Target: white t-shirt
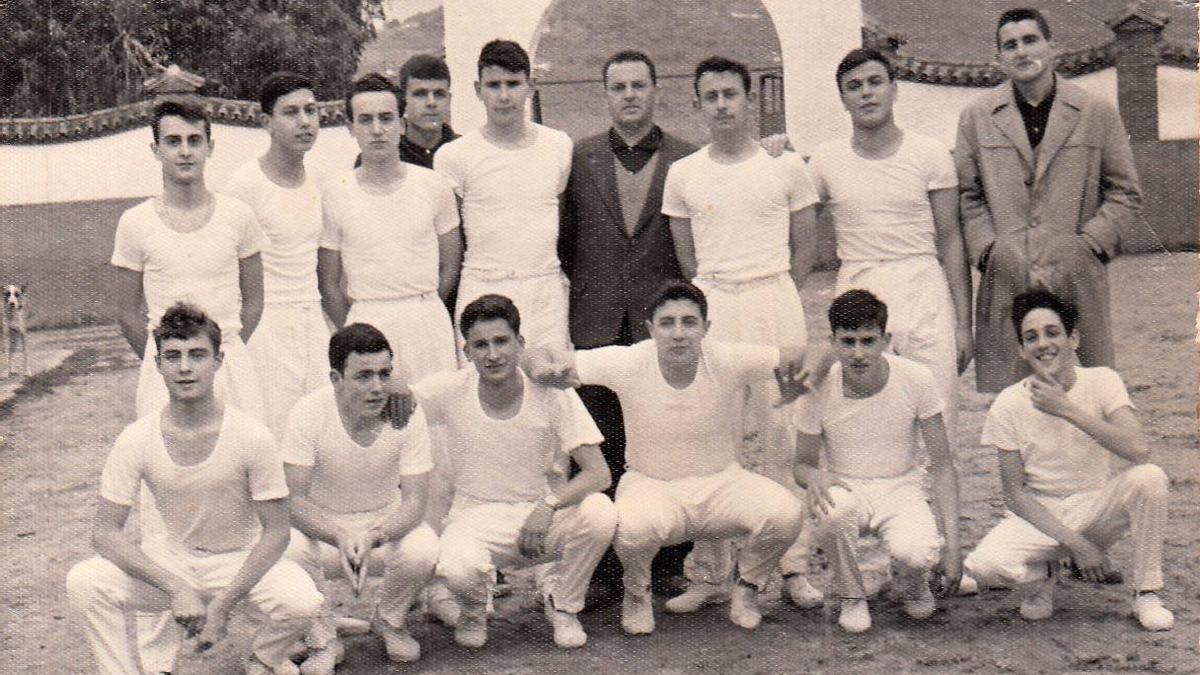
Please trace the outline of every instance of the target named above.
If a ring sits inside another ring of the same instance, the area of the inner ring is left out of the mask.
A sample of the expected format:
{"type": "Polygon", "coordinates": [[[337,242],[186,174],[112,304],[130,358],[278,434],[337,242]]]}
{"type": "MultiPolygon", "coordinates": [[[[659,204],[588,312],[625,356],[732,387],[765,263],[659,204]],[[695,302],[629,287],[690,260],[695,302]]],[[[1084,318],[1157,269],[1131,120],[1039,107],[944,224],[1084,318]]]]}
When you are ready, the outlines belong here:
{"type": "Polygon", "coordinates": [[[271,432],[261,423],[231,406],[226,406],[218,439],[211,455],[199,464],[188,466],[177,465],[164,447],[160,414],[146,415],[125,428],[116,441],[101,473],[100,494],[104,499],[123,506],[131,506],[138,501],[141,483],[145,482],[153,496],[166,527],[166,534],[170,543],[187,551],[209,553],[247,550],[257,542],[261,527],[253,502],[286,498],[288,492],[282,464],[271,432]]]}
{"type": "MultiPolygon", "coordinates": [[[[993,402],[986,418],[980,444],[993,446],[1005,451],[1021,452],[1028,486],[1035,491],[1056,496],[1064,496],[1101,489],[1108,480],[1115,456],[1087,434],[1066,420],[1036,410],[1033,406],[1029,389],[1030,376],[1004,389],[993,402]]],[[[1087,414],[1105,418],[1120,408],[1132,405],[1120,375],[1108,367],[1076,367],[1077,381],[1067,393],[1068,398],[1087,414]]]]}
{"type": "Polygon", "coordinates": [[[374,443],[367,447],[359,445],[347,433],[339,412],[332,386],[325,386],[306,395],[291,409],[281,447],[284,463],[313,468],[308,496],[313,502],[336,513],[353,513],[379,510],[395,502],[401,477],[423,474],[433,469],[429,434],[424,413],[418,408],[403,429],[397,430],[385,421],[374,443]]]}
{"type": "Polygon", "coordinates": [[[943,412],[943,404],[931,372],[923,365],[902,357],[884,353],[884,357],[889,365],[888,380],[880,391],[866,398],[849,398],[844,395],[841,364],[834,364],[825,380],[814,392],[798,399],[794,405],[793,418],[798,431],[806,434],[823,436],[830,470],[838,474],[855,478],[882,478],[902,475],[916,467],[919,435],[918,422],[943,412]]]}
{"type": "Polygon", "coordinates": [[[711,158],[711,145],[671,164],[665,183],[662,211],[666,216],[690,219],[697,260],[697,276],[715,275],[729,281],[743,281],[782,273],[790,270],[790,214],[816,203],[817,197],[803,159],[798,154],[789,152],[773,159],[761,147],[749,158],[734,164],[718,163],[711,158]]]}
{"type": "Polygon", "coordinates": [[[559,223],[559,197],[565,190],[571,167],[572,143],[566,133],[537,124],[529,124],[536,137],[529,146],[518,149],[500,148],[484,138],[480,130],[473,131],[441,147],[434,157],[434,169],[449,179],[462,202],[462,215],[466,241],[464,269],[530,276],[558,271],[557,242],[559,223]]]}
{"type": "Polygon", "coordinates": [[[846,262],[883,261],[915,256],[936,256],[936,230],[928,192],[955,187],[959,184],[950,150],[936,140],[906,130],[901,145],[892,156],[884,159],[866,159],[855,153],[850,139],[840,139],[823,143],[810,157],[809,166],[818,193],[831,207],[836,233],[839,258],[846,262]]]}
{"type": "Polygon", "coordinates": [[[603,437],[575,392],[536,385],[524,377],[524,392],[520,409],[514,417],[504,420],[493,419],[484,412],[478,395],[479,377],[474,367],[461,370],[437,373],[424,378],[411,386],[431,425],[445,424],[450,473],[456,498],[462,497],[487,502],[524,502],[535,501],[566,481],[570,454],[581,446],[602,444],[603,437]]]}
{"type": "Polygon", "coordinates": [[[153,199],[138,204],[123,213],[117,226],[111,264],[143,273],[143,289],[148,311],[148,326],[155,327],[163,314],[174,302],[185,301],[194,304],[215,320],[226,335],[235,334],[241,329],[241,301],[239,261],[260,252],[265,240],[253,212],[245,203],[228,195],[216,194],[214,211],[209,221],[199,229],[186,233],[174,231],[156,213],[153,199]]]}
{"type": "Polygon", "coordinates": [[[354,171],[344,173],[328,181],[323,195],[324,226],[320,237],[320,247],[340,252],[347,281],[348,294],[352,301],[390,300],[437,291],[439,279],[439,257],[438,236],[453,231],[459,224],[457,205],[451,187],[444,178],[423,167],[405,164],[406,175],[398,187],[386,195],[370,194],[361,187],[354,171]]]}
{"type": "Polygon", "coordinates": [[[246,163],[237,170],[226,184],[223,191],[243,201],[252,208],[265,237],[262,255],[264,282],[264,302],[269,303],[307,303],[320,301],[317,284],[316,267],[318,241],[321,229],[321,176],[311,168],[306,169],[305,182],[296,188],[285,188],[268,179],[256,158],[246,163]]]}
{"type": "Polygon", "coordinates": [[[779,348],[705,340],[695,378],[686,388],[676,389],[665,380],[660,369],[656,344],[652,339],[630,346],[613,346],[575,351],[577,373],[583,383],[607,387],[617,394],[622,407],[626,437],[626,463],[631,468],[654,479],[669,480],[718,473],[736,461],[735,450],[740,441],[740,424],[744,388],[751,383],[772,378],[780,357],[779,348]]]}

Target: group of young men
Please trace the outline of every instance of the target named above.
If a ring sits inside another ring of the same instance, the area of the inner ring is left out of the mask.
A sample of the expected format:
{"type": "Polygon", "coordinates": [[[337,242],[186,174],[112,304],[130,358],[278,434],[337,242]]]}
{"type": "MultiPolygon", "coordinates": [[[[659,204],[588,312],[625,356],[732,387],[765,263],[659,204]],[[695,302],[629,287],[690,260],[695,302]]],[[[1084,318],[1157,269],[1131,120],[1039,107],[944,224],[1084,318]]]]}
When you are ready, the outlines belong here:
{"type": "Polygon", "coordinates": [[[169,672],[185,637],[204,650],[222,638],[231,608],[245,598],[264,615],[246,672],[330,673],[344,656],[326,578],[343,576],[358,595],[371,575],[382,575],[370,624],[395,662],[421,657],[406,616],[420,594],[465,647],[485,644],[489,601],[500,569],[542,565],[537,581],[556,645],[579,648],[587,639],[579,619],[594,572],[610,545],[619,561],[596,581],[621,589],[623,630],[635,635],[654,631],[651,575],[685,573],[688,586],[665,607],[679,613],[726,600],[733,623],[751,630],[762,620],[755,596],[780,572],[793,602],[810,607],[824,597],[808,580],[808,559],[818,544],[829,561],[843,629],[861,633],[872,623],[857,548],[860,535],[876,531],[893,563],[904,613],[923,619],[964,581],[1017,588],[1024,618],[1047,618],[1062,559],[1086,581],[1117,579],[1103,551],[1126,529],[1134,536],[1133,612],[1147,630],[1169,629],[1174,619],[1159,599],[1168,478],[1153,464],[1112,357],[1104,266],[1140,199],[1128,144],[1117,112],[1054,75],[1051,31],[1038,11],[1018,8],[997,22],[998,62],[1012,78],[963,112],[956,152],[894,124],[895,79],[886,56],[865,48],[848,53],[834,75],[855,133],[820,146],[808,161],[756,137],[755,98],[746,66],[717,56],[697,65],[692,85],[713,142],[697,150],[653,124],[657,83],[653,61],[638,51],[619,52],[601,68],[612,128],[574,145],[564,133],[526,120],[530,59],[515,42],[491,41],[480,53],[476,90],[487,111],[487,124],[458,138],[447,124],[450,74],[440,58],[416,56],[401,70],[399,90],[379,74],[355,80],[346,97],[347,124],[361,151],[354,169],[328,176],[304,162],[320,128],[312,83],[284,72],[264,81],[260,103],[271,146],[214,194],[204,184],[204,165],[213,148],[208,118],[185,101],[155,107],[152,150],[162,165],[164,192],[121,217],[113,252],[122,332],[143,360],[134,421],[118,439],[103,469],[94,540],[98,556],[73,567],[66,584],[103,672],[169,672]],[[963,560],[954,454],[958,377],[974,356],[980,390],[1000,390],[981,441],[996,448],[1008,514],[963,560]],[[815,262],[816,208],[831,210],[842,264],[830,310],[830,348],[809,347],[799,290],[815,262]],[[652,573],[659,549],[695,541],[685,564],[678,554],[652,573]],[[135,503],[141,515],[140,545],[121,531],[135,503]],[[972,331],[970,263],[983,275],[972,331]],[[127,645],[125,611],[137,612],[138,647],[127,645]]]}

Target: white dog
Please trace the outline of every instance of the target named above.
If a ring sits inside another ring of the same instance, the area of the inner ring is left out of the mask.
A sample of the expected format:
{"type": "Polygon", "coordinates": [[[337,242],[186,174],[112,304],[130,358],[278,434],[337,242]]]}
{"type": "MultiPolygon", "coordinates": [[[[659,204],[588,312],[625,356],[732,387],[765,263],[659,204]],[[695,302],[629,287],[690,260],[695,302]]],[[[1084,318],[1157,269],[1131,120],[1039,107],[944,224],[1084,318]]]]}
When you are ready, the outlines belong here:
{"type": "Polygon", "coordinates": [[[29,362],[27,326],[27,313],[23,285],[4,285],[3,290],[3,311],[0,315],[0,329],[5,359],[4,378],[13,373],[13,355],[18,348],[21,352],[23,359],[23,374],[27,377],[32,375],[29,362]]]}

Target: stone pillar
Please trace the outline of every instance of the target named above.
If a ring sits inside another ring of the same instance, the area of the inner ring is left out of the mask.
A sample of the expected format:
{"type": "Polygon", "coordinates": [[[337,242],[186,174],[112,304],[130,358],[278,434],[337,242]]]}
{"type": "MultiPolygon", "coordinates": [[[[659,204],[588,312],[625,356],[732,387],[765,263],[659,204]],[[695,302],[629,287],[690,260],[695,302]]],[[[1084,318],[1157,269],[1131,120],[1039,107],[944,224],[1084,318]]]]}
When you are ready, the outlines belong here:
{"type": "Polygon", "coordinates": [[[1158,44],[1169,17],[1150,12],[1137,3],[1128,7],[1119,14],[1106,22],[1115,35],[1115,58],[1118,75],[1118,98],[1120,111],[1131,141],[1135,143],[1158,140],[1158,95],[1157,88],[1158,44]]]}

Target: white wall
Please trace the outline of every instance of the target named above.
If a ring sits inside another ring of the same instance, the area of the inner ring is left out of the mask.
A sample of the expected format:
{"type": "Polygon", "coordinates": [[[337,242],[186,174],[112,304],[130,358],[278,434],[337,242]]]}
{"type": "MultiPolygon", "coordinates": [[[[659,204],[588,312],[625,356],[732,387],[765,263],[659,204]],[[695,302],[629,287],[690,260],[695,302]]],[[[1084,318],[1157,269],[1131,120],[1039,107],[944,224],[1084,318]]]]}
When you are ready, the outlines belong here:
{"type": "Polygon", "coordinates": [[[1159,138],[1165,140],[1194,139],[1200,137],[1200,71],[1173,67],[1159,66],[1158,74],[1159,138]]]}

